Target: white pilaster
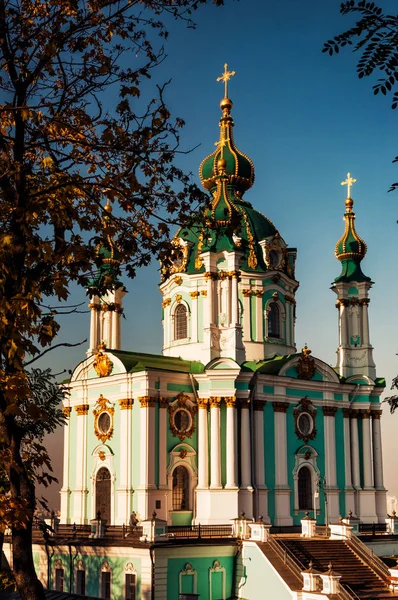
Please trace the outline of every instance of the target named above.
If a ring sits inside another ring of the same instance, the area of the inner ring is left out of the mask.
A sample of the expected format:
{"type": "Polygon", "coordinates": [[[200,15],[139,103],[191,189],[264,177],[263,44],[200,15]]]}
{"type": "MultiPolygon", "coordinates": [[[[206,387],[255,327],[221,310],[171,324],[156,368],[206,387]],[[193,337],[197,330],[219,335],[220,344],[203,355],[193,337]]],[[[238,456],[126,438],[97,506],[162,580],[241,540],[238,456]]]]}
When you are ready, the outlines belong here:
{"type": "Polygon", "coordinates": [[[350,426],[351,424],[351,439],[352,481],[354,487],[357,490],[361,489],[360,472],[359,447],[358,424],[358,411],[354,409],[351,413],[350,426]]]}
{"type": "Polygon", "coordinates": [[[336,466],[336,448],[335,425],[335,415],[337,411],[337,407],[325,406],[323,408],[324,420],[324,432],[325,454],[325,471],[328,499],[328,515],[331,522],[333,522],[339,518],[339,491],[337,487],[336,466]]]}
{"type": "Polygon", "coordinates": [[[374,484],[376,489],[384,489],[383,474],[382,446],[381,439],[381,430],[380,423],[381,411],[372,410],[372,430],[373,452],[374,474],[374,484]]]}
{"type": "Polygon", "coordinates": [[[347,408],[343,408],[344,445],[345,473],[345,494],[346,514],[350,513],[355,514],[356,513],[355,506],[355,492],[352,486],[352,467],[351,444],[350,419],[351,410],[347,408]]]}
{"type": "Polygon", "coordinates": [[[243,342],[251,342],[251,321],[250,314],[251,290],[245,288],[243,291],[243,342]]]}
{"type": "Polygon", "coordinates": [[[237,431],[236,408],[236,397],[225,397],[226,407],[226,446],[227,450],[226,455],[226,488],[232,489],[236,489],[238,485],[237,470],[237,431]]]}
{"type": "Polygon", "coordinates": [[[159,464],[159,488],[167,488],[167,429],[168,431],[167,422],[167,412],[168,400],[165,398],[160,398],[159,401],[159,458],[158,456],[159,464]]]}
{"type": "Polygon", "coordinates": [[[364,489],[373,487],[372,459],[371,433],[370,430],[371,426],[370,417],[370,411],[368,410],[361,411],[362,421],[362,443],[363,461],[363,465],[364,489]]]}
{"type": "Polygon", "coordinates": [[[368,309],[369,299],[364,299],[361,301],[362,311],[362,337],[363,335],[362,344],[364,346],[369,346],[370,344],[369,327],[369,322],[368,309]]]}
{"type": "Polygon", "coordinates": [[[69,480],[69,475],[70,457],[69,452],[70,432],[69,421],[71,413],[71,407],[64,407],[63,409],[64,413],[68,419],[68,422],[64,426],[64,444],[63,467],[63,484],[60,493],[61,507],[61,523],[65,524],[70,523],[70,495],[71,483],[69,480]]]}
{"type": "Polygon", "coordinates": [[[82,524],[87,523],[87,509],[86,505],[87,499],[87,485],[86,481],[87,467],[87,420],[89,404],[83,404],[75,407],[77,413],[76,436],[76,455],[77,459],[76,466],[76,476],[73,507],[73,513],[70,518],[77,524],[82,524]]]}
{"type": "Polygon", "coordinates": [[[233,271],[229,274],[231,274],[231,324],[234,326],[239,323],[239,316],[238,283],[238,271],[233,271]]]}
{"type": "Polygon", "coordinates": [[[269,522],[268,511],[268,491],[265,484],[265,463],[264,456],[265,452],[264,439],[264,411],[265,401],[259,400],[254,400],[254,424],[255,446],[255,452],[254,456],[255,464],[255,477],[257,500],[257,515],[254,515],[255,517],[262,516],[265,522],[269,522]]]}
{"type": "Polygon", "coordinates": [[[214,315],[215,313],[215,309],[214,304],[215,304],[213,296],[214,289],[213,274],[209,272],[206,274],[207,286],[207,311],[206,311],[208,319],[206,326],[209,327],[215,323],[214,315]]]}
{"type": "Polygon", "coordinates": [[[251,487],[251,450],[250,427],[250,423],[249,404],[246,400],[241,402],[241,488],[247,488],[251,487]]]}
{"type": "Polygon", "coordinates": [[[263,294],[263,290],[255,290],[255,294],[256,298],[255,302],[256,306],[256,342],[264,342],[264,338],[263,321],[264,323],[263,314],[263,302],[262,298],[263,294]]]}
{"type": "Polygon", "coordinates": [[[128,449],[132,448],[132,415],[133,399],[126,399],[119,400],[120,413],[119,414],[120,421],[119,425],[120,429],[120,468],[117,480],[116,500],[116,524],[120,525],[124,523],[128,523],[132,510],[132,492],[131,469],[131,453],[128,449]]]}
{"type": "Polygon", "coordinates": [[[221,455],[220,432],[220,409],[221,397],[210,397],[210,407],[211,429],[211,482],[210,487],[213,489],[222,489],[221,480],[221,455]]]}
{"type": "Polygon", "coordinates": [[[89,304],[90,312],[90,342],[89,353],[96,353],[97,348],[101,341],[99,338],[100,320],[100,307],[99,300],[98,296],[92,296],[91,301],[89,304]]]}
{"type": "Polygon", "coordinates": [[[191,343],[198,343],[198,300],[199,294],[198,290],[193,292],[189,292],[192,299],[191,306],[191,343]]]}

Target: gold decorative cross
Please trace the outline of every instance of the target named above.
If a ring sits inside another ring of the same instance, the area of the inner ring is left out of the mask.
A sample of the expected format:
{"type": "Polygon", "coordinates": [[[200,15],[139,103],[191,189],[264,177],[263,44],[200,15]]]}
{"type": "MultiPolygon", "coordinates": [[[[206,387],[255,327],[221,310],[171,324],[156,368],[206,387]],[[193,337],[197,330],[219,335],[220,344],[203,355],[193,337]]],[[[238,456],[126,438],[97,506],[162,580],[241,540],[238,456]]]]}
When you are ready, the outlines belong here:
{"type": "Polygon", "coordinates": [[[217,82],[222,81],[224,82],[224,87],[225,85],[224,92],[224,97],[228,99],[228,82],[230,78],[236,74],[236,72],[234,71],[228,71],[228,65],[226,62],[224,65],[224,72],[221,76],[217,78],[217,82]]]}
{"type": "Polygon", "coordinates": [[[223,158],[223,149],[226,144],[229,140],[229,138],[225,138],[227,139],[221,139],[213,144],[221,150],[221,158],[223,158]]]}
{"type": "Polygon", "coordinates": [[[350,191],[351,188],[354,183],[358,181],[357,180],[353,178],[352,178],[350,173],[347,174],[347,178],[345,181],[341,182],[341,185],[347,185],[347,198],[351,198],[350,191]]]}

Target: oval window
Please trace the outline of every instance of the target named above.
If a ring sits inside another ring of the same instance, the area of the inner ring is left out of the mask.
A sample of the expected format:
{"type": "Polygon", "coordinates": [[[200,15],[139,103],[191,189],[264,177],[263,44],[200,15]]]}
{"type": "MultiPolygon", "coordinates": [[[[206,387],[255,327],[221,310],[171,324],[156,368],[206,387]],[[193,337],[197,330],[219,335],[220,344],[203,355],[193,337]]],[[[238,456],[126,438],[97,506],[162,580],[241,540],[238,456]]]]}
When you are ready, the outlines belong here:
{"type": "Polygon", "coordinates": [[[111,426],[111,418],[108,412],[104,412],[99,415],[98,420],[98,428],[100,432],[104,434],[108,433],[109,430],[111,426]]]}
{"type": "Polygon", "coordinates": [[[298,418],[297,425],[300,432],[303,436],[305,436],[311,433],[313,427],[313,423],[312,418],[308,413],[301,413],[298,418]]]}
{"type": "Polygon", "coordinates": [[[184,409],[180,409],[175,412],[174,419],[174,424],[176,428],[179,432],[183,432],[187,431],[190,427],[191,423],[191,417],[189,413],[185,410],[184,409]]]}

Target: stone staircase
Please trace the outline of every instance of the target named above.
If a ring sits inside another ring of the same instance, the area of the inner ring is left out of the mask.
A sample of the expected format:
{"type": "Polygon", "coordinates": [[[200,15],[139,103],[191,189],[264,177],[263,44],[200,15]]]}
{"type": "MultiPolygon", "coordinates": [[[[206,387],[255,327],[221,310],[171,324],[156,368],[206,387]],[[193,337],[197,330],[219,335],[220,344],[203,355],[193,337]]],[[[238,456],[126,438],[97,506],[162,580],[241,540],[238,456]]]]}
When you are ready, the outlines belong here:
{"type": "Polygon", "coordinates": [[[314,569],[323,572],[327,572],[330,562],[334,570],[342,575],[341,582],[346,590],[350,593],[351,597],[369,600],[376,600],[398,597],[398,592],[392,593],[388,587],[388,569],[383,567],[381,563],[373,559],[357,540],[351,541],[344,539],[339,540],[323,538],[314,538],[308,539],[295,536],[273,536],[271,546],[278,545],[282,552],[275,553],[268,543],[258,545],[292,590],[302,589],[302,578],[299,585],[296,568],[296,574],[292,574],[292,566],[294,562],[302,571],[303,566],[306,570],[311,560],[314,569]],[[279,563],[274,559],[273,554],[279,559],[279,563]],[[281,557],[286,557],[284,561],[281,557]]]}

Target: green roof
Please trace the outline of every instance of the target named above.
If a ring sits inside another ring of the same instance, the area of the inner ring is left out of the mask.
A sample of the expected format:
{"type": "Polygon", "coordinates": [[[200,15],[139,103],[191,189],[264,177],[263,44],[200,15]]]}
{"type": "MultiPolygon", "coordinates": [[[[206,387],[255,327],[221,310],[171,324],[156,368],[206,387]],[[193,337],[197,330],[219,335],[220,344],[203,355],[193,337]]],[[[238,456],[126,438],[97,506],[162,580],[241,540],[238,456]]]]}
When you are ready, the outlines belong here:
{"type": "Polygon", "coordinates": [[[107,352],[111,353],[121,361],[125,367],[127,372],[136,372],[148,370],[157,370],[172,371],[184,373],[194,373],[196,374],[204,372],[204,365],[198,361],[188,361],[180,358],[149,354],[107,349],[107,352]]]}

